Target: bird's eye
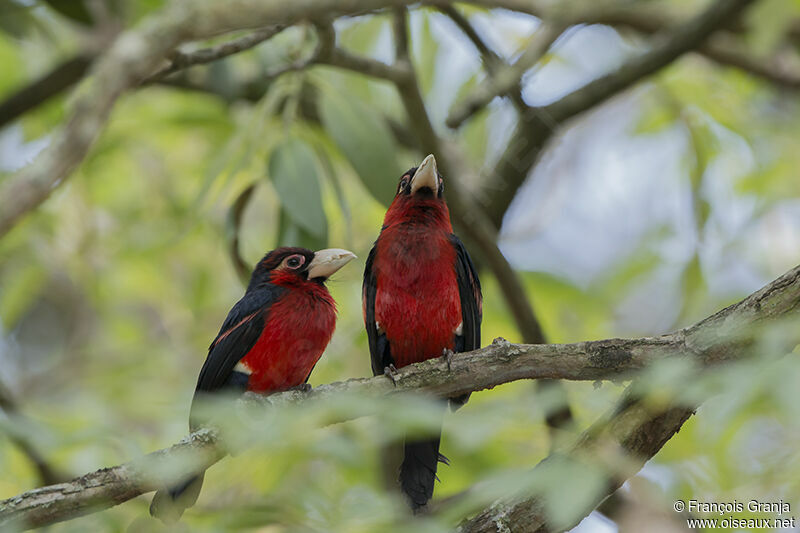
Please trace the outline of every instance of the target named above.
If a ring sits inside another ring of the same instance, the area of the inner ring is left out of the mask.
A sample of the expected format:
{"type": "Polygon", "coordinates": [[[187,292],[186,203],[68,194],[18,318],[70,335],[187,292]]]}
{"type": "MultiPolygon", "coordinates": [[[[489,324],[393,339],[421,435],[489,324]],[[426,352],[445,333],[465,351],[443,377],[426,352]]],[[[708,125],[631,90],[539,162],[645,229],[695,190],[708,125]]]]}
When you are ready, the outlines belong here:
{"type": "Polygon", "coordinates": [[[400,181],[398,188],[398,192],[407,188],[409,184],[410,180],[410,176],[406,174],[403,177],[400,181]]]}
{"type": "Polygon", "coordinates": [[[292,269],[295,269],[301,266],[304,262],[304,257],[301,255],[294,255],[287,258],[286,262],[286,266],[292,269]]]}

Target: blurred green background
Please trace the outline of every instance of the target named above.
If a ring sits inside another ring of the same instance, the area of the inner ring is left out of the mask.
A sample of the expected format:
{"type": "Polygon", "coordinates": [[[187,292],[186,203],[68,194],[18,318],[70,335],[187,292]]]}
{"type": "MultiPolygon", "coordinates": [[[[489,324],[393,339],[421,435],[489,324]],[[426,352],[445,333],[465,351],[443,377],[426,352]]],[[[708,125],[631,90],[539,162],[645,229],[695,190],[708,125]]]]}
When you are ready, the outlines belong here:
{"type": "MultiPolygon", "coordinates": [[[[186,434],[189,401],[209,343],[243,288],[230,250],[237,247],[245,266],[279,244],[352,249],[359,257],[328,284],[340,308],[336,334],[309,381],[315,385],[371,374],[361,315],[361,272],[398,178],[426,154],[399,143],[392,128],[406,119],[393,85],[320,65],[271,79],[270,73],[309,54],[314,42],[309,29],[295,26],[253,49],[129,93],[119,101],[108,126],[74,176],[41,207],[0,240],[0,383],[15,404],[0,421],[0,480],[0,499],[41,485],[41,476],[15,440],[23,439],[62,474],[77,475],[170,445],[186,434]]],[[[800,262],[800,84],[788,88],[692,54],[560,129],[506,213],[498,245],[522,277],[550,343],[661,334],[689,324],[741,298],[800,262]]],[[[383,492],[378,473],[378,445],[404,421],[378,416],[316,430],[309,415],[309,425],[276,420],[275,436],[209,470],[200,500],[178,527],[188,530],[444,531],[457,515],[410,523],[401,504],[383,492]]],[[[800,506],[800,363],[790,358],[759,358],[721,369],[697,383],[711,398],[626,488],[648,520],[671,520],[673,499],[789,501],[800,506]]],[[[442,449],[453,465],[441,467],[437,498],[455,494],[482,480],[508,487],[547,454],[550,443],[543,420],[553,398],[537,396],[531,382],[518,382],[473,395],[467,407],[446,417],[442,449]]],[[[497,99],[457,131],[443,126],[447,111],[484,77],[479,55],[448,18],[434,9],[416,8],[410,18],[412,53],[424,98],[437,131],[460,147],[479,180],[491,169],[512,131],[516,113],[509,101],[497,99]]],[[[79,13],[63,13],[64,2],[0,1],[0,100],[81,49],[90,31],[79,13]]],[[[602,25],[578,25],[568,30],[523,81],[523,96],[530,105],[548,104],[649,47],[647,39],[628,30],[602,25]]],[[[787,71],[800,72],[799,1],[761,0],[748,13],[737,45],[757,59],[778,57],[787,71]]],[[[0,129],[0,181],[31,160],[63,120],[75,93],[68,91],[0,129]]],[[[508,11],[459,7],[501,57],[514,58],[538,26],[537,18],[508,11]]],[[[339,46],[388,62],[393,58],[389,15],[379,14],[336,21],[339,46]]],[[[148,495],[115,508],[52,527],[54,531],[151,531],[158,525],[147,516],[148,495]]],[[[568,399],[582,428],[614,405],[622,384],[567,383],[568,399]]],[[[484,344],[499,336],[520,340],[492,272],[483,268],[484,344]]],[[[648,7],[687,17],[708,3],[691,0],[616,3],[614,9],[648,7]]],[[[156,0],[117,5],[117,17],[127,28],[162,6],[156,0]]],[[[683,369],[656,368],[649,383],[656,394],[688,379],[683,369]]],[[[594,515],[578,526],[582,531],[616,531],[615,523],[594,515]]],[[[566,484],[564,506],[581,491],[566,484]]]]}

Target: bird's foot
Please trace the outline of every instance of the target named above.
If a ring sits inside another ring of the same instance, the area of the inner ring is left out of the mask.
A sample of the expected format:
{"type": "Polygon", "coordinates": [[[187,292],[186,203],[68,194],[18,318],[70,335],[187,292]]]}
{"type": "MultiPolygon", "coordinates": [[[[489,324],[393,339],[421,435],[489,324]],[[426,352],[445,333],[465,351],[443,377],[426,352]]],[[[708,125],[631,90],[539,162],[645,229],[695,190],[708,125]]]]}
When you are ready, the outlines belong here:
{"type": "Polygon", "coordinates": [[[445,359],[447,366],[448,372],[452,372],[452,360],[455,354],[452,350],[445,348],[443,351],[443,356],[445,359]]]}
{"type": "Polygon", "coordinates": [[[384,375],[391,380],[392,384],[396,387],[396,380],[395,376],[397,372],[397,368],[393,365],[395,364],[390,364],[384,368],[384,375]]]}
{"type": "Polygon", "coordinates": [[[308,383],[304,383],[299,385],[292,387],[287,390],[292,391],[298,391],[303,393],[307,393],[311,391],[312,390],[312,386],[308,383]]]}

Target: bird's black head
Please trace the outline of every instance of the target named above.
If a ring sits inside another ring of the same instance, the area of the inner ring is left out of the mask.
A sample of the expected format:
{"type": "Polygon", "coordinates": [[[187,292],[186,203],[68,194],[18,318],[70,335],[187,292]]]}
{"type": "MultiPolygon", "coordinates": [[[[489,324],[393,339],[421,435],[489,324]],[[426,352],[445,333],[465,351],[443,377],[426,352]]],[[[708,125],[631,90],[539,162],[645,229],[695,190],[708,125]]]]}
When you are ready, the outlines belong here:
{"type": "Polygon", "coordinates": [[[356,257],[353,253],[342,249],[326,249],[315,252],[304,248],[296,247],[281,247],[267,253],[257,265],[252,275],[248,288],[253,288],[264,283],[271,283],[284,284],[311,280],[323,282],[351,260],[356,257]]]}
{"type": "Polygon", "coordinates": [[[435,157],[431,154],[426,157],[419,166],[408,170],[400,179],[396,194],[396,198],[402,196],[420,198],[435,198],[442,199],[444,190],[443,179],[438,171],[435,157]]]}

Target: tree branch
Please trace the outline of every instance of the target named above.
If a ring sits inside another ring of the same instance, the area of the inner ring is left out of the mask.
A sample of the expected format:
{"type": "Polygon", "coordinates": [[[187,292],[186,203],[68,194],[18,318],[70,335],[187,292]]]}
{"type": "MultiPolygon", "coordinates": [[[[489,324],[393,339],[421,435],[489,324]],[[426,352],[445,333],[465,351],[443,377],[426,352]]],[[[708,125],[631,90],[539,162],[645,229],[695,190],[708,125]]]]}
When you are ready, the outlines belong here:
{"type": "Polygon", "coordinates": [[[383,8],[411,4],[411,0],[318,0],[288,3],[277,0],[237,0],[221,3],[210,0],[184,0],[168,4],[164,10],[146,19],[136,28],[120,35],[111,47],[93,66],[91,79],[87,89],[75,102],[66,125],[57,132],[49,146],[30,164],[0,184],[0,237],[4,236],[23,216],[41,204],[80,163],[103,128],[118,97],[127,90],[135,86],[157,69],[161,60],[183,42],[208,38],[225,32],[269,26],[286,26],[323,15],[330,17],[362,14],[383,8]]]}
{"type": "MultiPolygon", "coordinates": [[[[603,457],[608,469],[604,490],[600,491],[565,523],[553,523],[549,520],[540,496],[509,502],[497,502],[471,519],[464,521],[458,531],[463,533],[492,532],[522,528],[526,531],[546,532],[555,528],[561,530],[570,529],[597,506],[621,487],[625,480],[640,470],[643,465],[659,451],[693,413],[696,407],[680,399],[680,390],[672,399],[671,404],[658,408],[639,400],[635,382],[625,392],[617,407],[581,435],[567,452],[553,453],[532,470],[531,476],[535,477],[547,471],[549,462],[557,461],[566,456],[571,461],[585,465],[593,457],[603,457]],[[624,463],[623,472],[617,467],[624,463]]],[[[795,319],[800,308],[800,295],[795,290],[800,282],[800,267],[796,267],[776,280],[747,298],[679,332],[684,335],[683,357],[701,361],[706,366],[750,355],[754,347],[754,329],[766,326],[769,321],[795,319]]],[[[774,351],[791,351],[800,341],[800,336],[782,338],[774,351]]]]}
{"type": "MultiPolygon", "coordinates": [[[[674,357],[689,359],[700,365],[714,365],[748,356],[758,328],[789,318],[796,319],[800,308],[800,270],[798,266],[747,298],[689,327],[664,336],[635,339],[612,339],[569,344],[537,345],[512,344],[499,339],[484,348],[454,356],[449,365],[445,357],[403,367],[395,376],[395,385],[383,376],[356,379],[320,386],[308,393],[290,391],[258,399],[271,408],[278,408],[301,401],[327,402],[336,395],[347,394],[368,396],[415,392],[447,397],[488,389],[516,380],[545,378],[579,380],[623,379],[659,360],[674,357]]],[[[37,527],[72,518],[118,504],[144,493],[175,482],[181,474],[165,467],[175,455],[190,455],[198,466],[207,467],[221,458],[213,431],[200,430],[172,447],[119,466],[99,470],[66,483],[33,490],[0,502],[0,526],[12,524],[27,527],[37,527]]],[[[689,415],[692,409],[677,408],[655,415],[635,403],[611,417],[609,425],[597,424],[572,449],[577,452],[586,450],[604,434],[620,443],[624,449],[641,457],[648,457],[655,453],[689,415]]],[[[793,337],[786,339],[785,347],[800,343],[800,330],[791,327],[793,337]]],[[[536,511],[535,502],[517,505],[536,511]]],[[[479,517],[471,522],[476,526],[486,521],[479,517]]]]}
{"type": "Polygon", "coordinates": [[[36,470],[42,483],[46,485],[58,483],[69,478],[51,465],[38,448],[22,431],[16,432],[14,428],[24,428],[32,423],[25,419],[11,393],[4,385],[0,382],[0,409],[12,423],[12,429],[7,434],[9,439],[29,460],[36,470]]]}
{"type": "Polygon", "coordinates": [[[88,53],[80,53],[57,65],[47,73],[9,96],[0,105],[0,128],[22,115],[36,108],[44,102],[71,86],[83,77],[92,62],[93,55],[88,53]]]}
{"type": "MultiPolygon", "coordinates": [[[[662,10],[649,7],[624,6],[620,8],[604,5],[598,8],[575,10],[562,9],[557,14],[551,6],[538,0],[500,0],[491,3],[491,7],[499,7],[529,14],[539,18],[552,17],[562,23],[573,25],[582,24],[599,24],[622,28],[627,28],[644,34],[654,34],[680,26],[681,22],[662,10]]],[[[734,67],[782,87],[792,89],[800,89],[800,73],[792,72],[783,69],[773,60],[754,57],[747,53],[727,44],[712,42],[699,46],[696,52],[722,65],[734,67]]],[[[788,32],[790,39],[800,40],[800,22],[795,22],[788,32]]],[[[744,28],[739,25],[728,24],[723,29],[733,32],[741,32],[744,28]]]]}
{"type": "MultiPolygon", "coordinates": [[[[570,529],[591,512],[604,499],[619,489],[626,479],[638,472],[647,460],[658,452],[694,412],[692,407],[678,407],[655,412],[641,403],[637,403],[607,420],[601,420],[588,429],[566,453],[569,462],[589,467],[600,457],[603,462],[625,462],[626,470],[609,477],[606,488],[574,514],[581,519],[572,519],[565,523],[554,523],[548,519],[542,498],[533,498],[514,504],[496,503],[459,527],[460,533],[494,533],[498,531],[516,531],[545,532],[570,529]]],[[[565,460],[558,454],[553,454],[536,466],[531,473],[532,478],[546,473],[554,461],[565,460]]]]}
{"type": "Polygon", "coordinates": [[[534,35],[531,41],[515,63],[511,65],[504,65],[494,71],[492,76],[480,84],[460,102],[454,104],[445,123],[452,128],[456,128],[478,111],[486,106],[497,96],[506,96],[514,93],[515,89],[520,87],[520,81],[525,73],[541,60],[551,46],[568,26],[560,24],[554,25],[543,23],[534,35]]]}
{"type": "Polygon", "coordinates": [[[260,29],[236,39],[211,47],[202,49],[187,53],[176,51],[171,55],[169,64],[163,67],[143,80],[142,84],[150,84],[178,71],[192,66],[210,63],[252,48],[271,38],[285,29],[285,26],[276,25],[260,29]]]}
{"type": "Polygon", "coordinates": [[[729,21],[754,0],[716,0],[710,7],[700,14],[677,28],[662,42],[646,52],[630,60],[617,70],[591,82],[549,105],[530,108],[520,116],[517,126],[506,149],[485,182],[483,196],[486,210],[493,223],[498,227],[518,188],[522,185],[545,143],[562,123],[621,92],[667,65],[685,53],[698,47],[712,33],[729,21]]]}

